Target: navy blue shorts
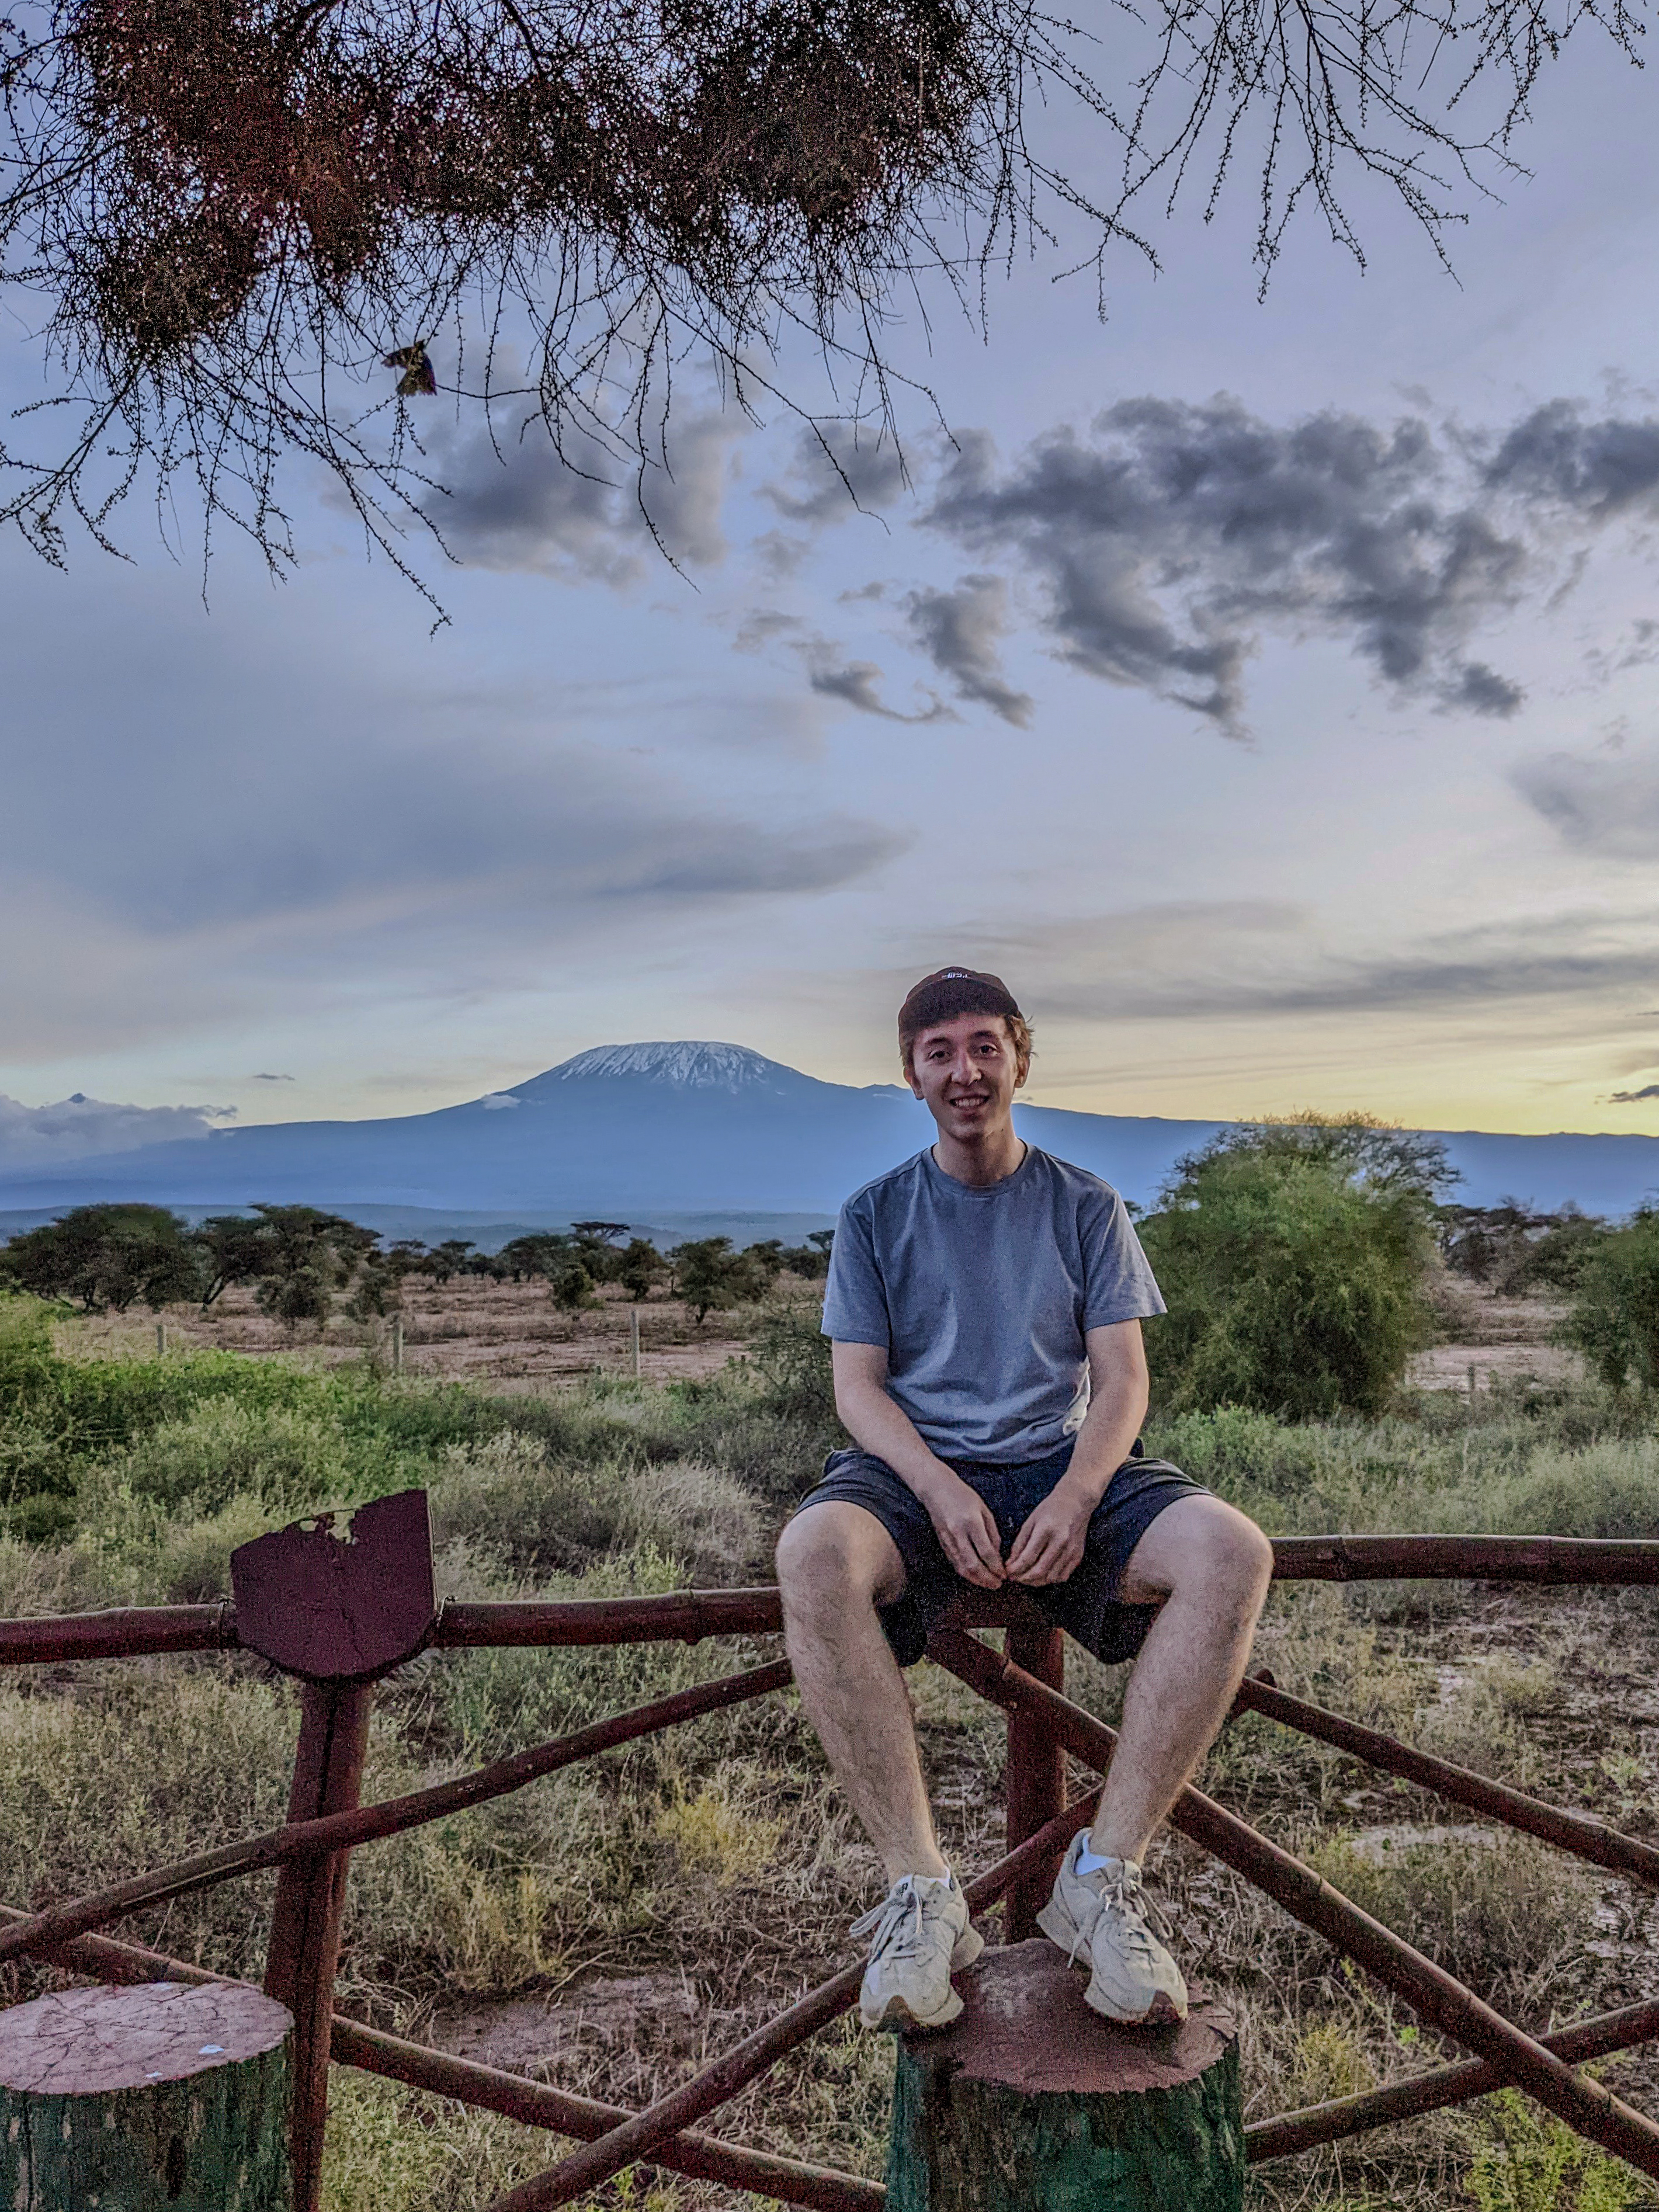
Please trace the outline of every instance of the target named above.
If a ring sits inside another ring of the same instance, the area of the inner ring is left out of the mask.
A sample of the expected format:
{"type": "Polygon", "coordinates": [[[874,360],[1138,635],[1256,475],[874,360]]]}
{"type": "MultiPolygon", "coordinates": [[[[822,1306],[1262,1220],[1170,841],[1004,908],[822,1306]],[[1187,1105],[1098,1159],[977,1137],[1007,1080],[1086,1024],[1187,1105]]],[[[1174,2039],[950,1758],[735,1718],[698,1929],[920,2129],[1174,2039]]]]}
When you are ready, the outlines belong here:
{"type": "MultiPolygon", "coordinates": [[[[1138,1653],[1158,1608],[1120,1603],[1115,1596],[1125,1569],[1142,1535],[1164,1508],[1186,1497],[1211,1495],[1204,1486],[1167,1462],[1144,1457],[1138,1441],[1133,1454],[1117,1471],[1090,1521],[1083,1560],[1066,1583],[1023,1588],[1051,1620],[1103,1662],[1117,1662],[1138,1653]]],[[[900,1598],[878,1610],[884,1633],[901,1665],[909,1666],[922,1657],[931,1626],[955,1598],[973,1588],[951,1566],[921,1499],[885,1462],[854,1447],[830,1453],[820,1481],[795,1510],[799,1514],[827,1502],[850,1502],[874,1516],[891,1535],[904,1563],[907,1584],[900,1598]]],[[[996,1521],[1005,1559],[1021,1525],[1065,1473],[1073,1447],[1070,1440],[1060,1450],[1038,1461],[1015,1465],[947,1462],[984,1498],[996,1521]]]]}

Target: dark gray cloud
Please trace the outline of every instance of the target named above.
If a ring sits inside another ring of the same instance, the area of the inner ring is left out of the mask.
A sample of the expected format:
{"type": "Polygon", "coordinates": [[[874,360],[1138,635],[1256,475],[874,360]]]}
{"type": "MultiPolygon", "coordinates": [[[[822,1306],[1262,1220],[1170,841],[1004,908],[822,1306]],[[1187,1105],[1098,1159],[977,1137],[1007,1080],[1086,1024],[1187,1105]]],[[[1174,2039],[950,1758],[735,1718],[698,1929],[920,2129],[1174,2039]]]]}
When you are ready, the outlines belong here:
{"type": "Polygon", "coordinates": [[[921,589],[910,592],[905,604],[913,635],[937,668],[952,680],[958,697],[988,706],[1005,720],[1019,728],[1028,727],[1036,702],[1006,683],[996,647],[1009,627],[1009,594],[1005,579],[982,573],[962,577],[953,591],[921,589]]]}
{"type": "Polygon", "coordinates": [[[663,552],[690,568],[718,563],[726,549],[720,521],[732,444],[744,432],[740,419],[708,414],[678,422],[665,452],[641,470],[592,441],[573,436],[560,453],[538,420],[434,439],[430,469],[441,489],[428,497],[426,509],[452,553],[466,564],[501,571],[532,571],[568,581],[625,585],[648,573],[663,552]]]}
{"type": "Polygon", "coordinates": [[[1091,674],[1173,698],[1236,732],[1243,724],[1243,669],[1262,631],[1334,637],[1351,646],[1395,689],[1469,712],[1508,714],[1520,703],[1518,689],[1464,651],[1475,623],[1516,603],[1528,568],[1526,543],[1497,527],[1426,423],[1409,419],[1388,428],[1333,410],[1281,428],[1222,397],[1200,406],[1146,398],[1122,403],[1097,416],[1089,436],[1057,429],[1005,469],[983,435],[965,436],[939,478],[927,519],[933,527],[978,553],[1017,545],[1048,592],[1047,623],[1067,660],[1091,674]]]}
{"type": "Polygon", "coordinates": [[[893,435],[849,422],[828,422],[800,431],[787,477],[764,486],[764,496],[789,520],[811,528],[860,510],[874,512],[891,503],[906,487],[908,471],[903,456],[893,435]]]}
{"type": "Polygon", "coordinates": [[[264,1084],[294,1083],[296,1079],[294,1074],[261,1072],[254,1074],[251,1079],[255,1082],[264,1084]]]}
{"type": "Polygon", "coordinates": [[[809,649],[809,683],[814,693],[839,700],[860,712],[895,722],[920,725],[957,719],[950,708],[936,699],[926,709],[907,714],[887,704],[878,690],[884,672],[878,664],[862,660],[846,661],[837,665],[823,657],[822,650],[809,649]]]}
{"type": "Polygon", "coordinates": [[[1609,1094],[1609,1103],[1636,1103],[1659,1098],[1659,1082],[1631,1091],[1616,1091],[1609,1094]]]}
{"type": "Polygon", "coordinates": [[[1659,420],[1589,419],[1579,404],[1559,398],[1537,408],[1504,434],[1482,470],[1483,482],[1493,491],[1512,495],[1533,507],[1550,503],[1598,523],[1641,511],[1652,514],[1659,499],[1659,420]]]}
{"type": "Polygon", "coordinates": [[[1515,787],[1571,848],[1608,859],[1645,861],[1659,859],[1659,751],[1640,756],[1604,752],[1587,757],[1559,754],[1521,764],[1511,775],[1515,787]]]}

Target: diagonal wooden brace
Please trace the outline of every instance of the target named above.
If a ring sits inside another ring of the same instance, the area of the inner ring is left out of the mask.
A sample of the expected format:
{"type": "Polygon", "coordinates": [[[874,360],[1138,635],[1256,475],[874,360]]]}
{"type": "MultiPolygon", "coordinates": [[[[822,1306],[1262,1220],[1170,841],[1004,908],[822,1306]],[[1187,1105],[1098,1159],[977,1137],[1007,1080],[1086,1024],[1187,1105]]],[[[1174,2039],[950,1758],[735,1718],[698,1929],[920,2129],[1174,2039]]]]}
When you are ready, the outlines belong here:
{"type": "MultiPolygon", "coordinates": [[[[1659,2127],[1517,2028],[1441,1968],[1362,1911],[1304,1863],[1189,1785],[1170,1814],[1170,1822],[1391,1988],[1435,2027],[1462,2043],[1575,2130],[1650,2176],[1659,2178],[1659,2127]]],[[[1057,1738],[1072,1753],[1104,1772],[1116,1740],[1116,1732],[963,1631],[945,1630],[930,1639],[929,1655],[989,1699],[1008,1709],[1024,1701],[1049,1717],[1057,1738]]]]}

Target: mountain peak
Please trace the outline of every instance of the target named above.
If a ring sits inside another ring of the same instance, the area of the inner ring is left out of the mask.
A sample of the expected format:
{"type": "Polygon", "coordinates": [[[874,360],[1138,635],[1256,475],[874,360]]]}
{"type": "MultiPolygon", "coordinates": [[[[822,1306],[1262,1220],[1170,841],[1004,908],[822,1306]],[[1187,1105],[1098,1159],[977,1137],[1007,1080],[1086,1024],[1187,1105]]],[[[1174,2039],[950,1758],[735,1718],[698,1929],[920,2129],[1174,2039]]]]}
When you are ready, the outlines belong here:
{"type": "MultiPolygon", "coordinates": [[[[736,1092],[762,1089],[775,1091],[802,1082],[799,1073],[749,1048],[722,1042],[683,1041],[644,1042],[595,1048],[578,1054],[534,1079],[535,1086],[575,1081],[623,1079],[668,1086],[736,1092]]],[[[521,1092],[532,1087],[527,1085],[517,1087],[521,1092]]]]}

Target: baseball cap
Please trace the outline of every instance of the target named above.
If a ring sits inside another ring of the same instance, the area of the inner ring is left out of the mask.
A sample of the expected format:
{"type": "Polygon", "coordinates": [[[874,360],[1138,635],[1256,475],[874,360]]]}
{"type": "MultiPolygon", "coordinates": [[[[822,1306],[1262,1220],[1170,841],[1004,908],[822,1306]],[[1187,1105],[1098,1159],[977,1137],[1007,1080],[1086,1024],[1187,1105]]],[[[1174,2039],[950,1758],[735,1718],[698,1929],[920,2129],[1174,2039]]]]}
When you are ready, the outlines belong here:
{"type": "Polygon", "coordinates": [[[1021,1008],[1001,979],[991,973],[951,964],[921,979],[908,994],[898,1013],[900,1036],[911,1037],[927,1026],[970,1012],[1020,1018],[1021,1008]]]}

